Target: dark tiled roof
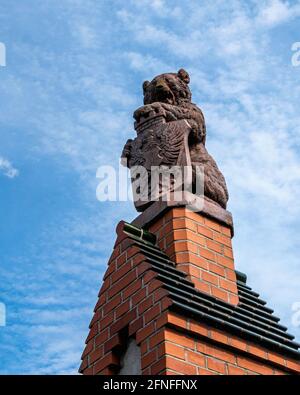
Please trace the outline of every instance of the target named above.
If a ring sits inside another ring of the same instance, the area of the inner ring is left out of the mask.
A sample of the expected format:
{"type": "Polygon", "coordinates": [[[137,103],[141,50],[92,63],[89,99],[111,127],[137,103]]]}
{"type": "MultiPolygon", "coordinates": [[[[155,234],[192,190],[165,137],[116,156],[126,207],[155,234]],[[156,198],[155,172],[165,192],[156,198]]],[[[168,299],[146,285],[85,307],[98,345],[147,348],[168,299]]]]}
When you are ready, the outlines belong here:
{"type": "Polygon", "coordinates": [[[207,294],[203,293],[195,288],[193,283],[186,278],[187,274],[175,268],[175,263],[170,260],[165,253],[158,248],[155,243],[155,235],[146,231],[125,223],[124,230],[127,235],[132,239],[146,257],[152,268],[158,274],[158,279],[162,281],[165,289],[167,289],[173,302],[170,308],[182,314],[190,316],[216,327],[224,329],[231,333],[235,333],[241,337],[248,339],[265,346],[266,348],[273,349],[284,354],[288,353],[297,358],[300,358],[299,344],[292,340],[295,338],[287,332],[287,328],[279,323],[280,319],[273,314],[273,310],[267,307],[265,301],[259,298],[259,294],[253,291],[246,283],[246,275],[236,271],[239,297],[240,303],[236,307],[207,294]]]}

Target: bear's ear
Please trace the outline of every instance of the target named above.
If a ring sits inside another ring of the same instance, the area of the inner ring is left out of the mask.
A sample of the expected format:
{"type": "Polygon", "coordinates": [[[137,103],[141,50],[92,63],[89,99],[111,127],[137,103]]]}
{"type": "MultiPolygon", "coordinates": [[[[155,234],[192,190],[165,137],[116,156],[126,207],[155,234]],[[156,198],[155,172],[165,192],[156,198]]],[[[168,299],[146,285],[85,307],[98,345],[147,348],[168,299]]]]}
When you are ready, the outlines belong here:
{"type": "Polygon", "coordinates": [[[177,74],[179,78],[183,81],[188,84],[190,82],[190,78],[188,72],[183,69],[180,69],[177,74]]]}
{"type": "Polygon", "coordinates": [[[143,87],[143,91],[144,95],[147,88],[150,84],[150,82],[148,81],[144,81],[142,87],[143,87]]]}

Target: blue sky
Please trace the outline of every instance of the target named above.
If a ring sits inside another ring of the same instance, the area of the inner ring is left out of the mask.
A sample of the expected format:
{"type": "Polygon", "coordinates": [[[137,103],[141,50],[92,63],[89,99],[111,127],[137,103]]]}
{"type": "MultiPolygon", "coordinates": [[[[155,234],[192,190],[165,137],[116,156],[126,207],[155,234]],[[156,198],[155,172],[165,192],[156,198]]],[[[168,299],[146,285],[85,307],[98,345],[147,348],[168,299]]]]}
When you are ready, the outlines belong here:
{"type": "Polygon", "coordinates": [[[115,227],[120,219],[131,221],[136,214],[131,202],[100,203],[96,199],[96,171],[99,166],[109,164],[117,166],[122,148],[127,139],[134,136],[132,113],[142,102],[141,83],[163,72],[176,71],[183,66],[190,74],[193,99],[204,111],[208,129],[207,146],[225,175],[230,193],[229,210],[233,213],[235,228],[234,247],[236,268],[247,273],[249,284],[264,297],[300,341],[300,328],[292,325],[292,304],[300,301],[299,288],[300,278],[299,257],[300,203],[300,67],[293,67],[291,45],[299,40],[300,1],[240,1],[114,0],[35,0],[19,1],[13,0],[0,5],[0,42],[5,44],[7,53],[6,66],[0,68],[0,302],[6,303],[7,325],[0,328],[0,373],[67,374],[76,373],[93,308],[115,237],[115,227]]]}

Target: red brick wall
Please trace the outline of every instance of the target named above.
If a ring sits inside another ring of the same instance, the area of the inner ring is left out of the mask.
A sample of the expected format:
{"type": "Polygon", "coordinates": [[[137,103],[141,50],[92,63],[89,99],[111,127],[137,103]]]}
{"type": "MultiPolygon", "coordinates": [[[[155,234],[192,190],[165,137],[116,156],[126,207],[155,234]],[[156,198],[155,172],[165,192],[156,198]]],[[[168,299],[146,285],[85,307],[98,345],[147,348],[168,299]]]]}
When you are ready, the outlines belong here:
{"type": "Polygon", "coordinates": [[[166,324],[159,332],[151,336],[143,342],[142,352],[143,374],[175,374],[198,375],[279,375],[300,373],[300,366],[299,362],[239,338],[197,322],[171,313],[165,313],[164,319],[166,324]]]}
{"type": "Polygon", "coordinates": [[[201,214],[193,212],[185,208],[172,208],[160,219],[153,224],[149,230],[157,235],[159,245],[173,261],[177,263],[177,268],[187,273],[189,278],[195,285],[197,289],[234,305],[238,304],[238,294],[236,282],[236,275],[234,271],[234,262],[231,239],[231,229],[227,226],[222,225],[215,220],[207,218],[201,214]]]}
{"type": "Polygon", "coordinates": [[[128,336],[134,336],[138,345],[144,347],[144,341],[151,335],[155,334],[162,324],[161,316],[171,303],[167,295],[167,291],[161,288],[162,283],[156,279],[156,273],[152,271],[150,265],[145,262],[145,258],[126,236],[122,232],[122,225],[118,230],[119,236],[115,245],[114,251],[109,261],[108,268],[104,276],[104,281],[99,294],[99,298],[94,310],[94,316],[90,324],[90,331],[86,341],[85,349],[82,355],[82,363],[79,370],[84,374],[116,374],[120,367],[120,358],[127,340],[128,336]]]}
{"type": "Polygon", "coordinates": [[[90,330],[82,357],[80,372],[84,374],[117,374],[120,367],[120,359],[129,336],[134,337],[141,350],[141,366],[143,375],[155,374],[279,374],[300,372],[300,366],[297,362],[216,329],[212,328],[188,318],[171,313],[169,309],[172,303],[166,290],[162,288],[162,283],[156,279],[156,274],[145,261],[145,257],[126,235],[122,231],[122,224],[118,229],[118,238],[106,272],[97,303],[94,310],[94,316],[90,324],[90,330]]]}

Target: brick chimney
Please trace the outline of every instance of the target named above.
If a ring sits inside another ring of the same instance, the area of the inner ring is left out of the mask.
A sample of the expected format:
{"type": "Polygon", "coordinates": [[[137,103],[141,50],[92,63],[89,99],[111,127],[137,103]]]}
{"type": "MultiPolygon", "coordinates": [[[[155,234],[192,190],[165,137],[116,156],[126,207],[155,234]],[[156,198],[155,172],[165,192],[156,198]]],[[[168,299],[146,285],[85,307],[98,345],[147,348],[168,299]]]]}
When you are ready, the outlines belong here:
{"type": "Polygon", "coordinates": [[[121,221],[117,228],[117,238],[96,304],[79,371],[83,374],[104,375],[133,374],[152,375],[179,374],[193,375],[294,374],[300,372],[300,355],[298,351],[299,346],[271,310],[247,284],[245,275],[235,271],[231,242],[233,231],[232,218],[229,212],[212,206],[209,202],[205,203],[201,212],[195,212],[184,205],[187,201],[180,204],[169,202],[156,202],[135,219],[132,224],[121,221]]]}
{"type": "Polygon", "coordinates": [[[137,210],[142,212],[131,224],[121,221],[117,227],[117,237],[94,311],[79,371],[83,374],[122,375],[126,374],[153,375],[178,374],[197,375],[230,374],[289,374],[300,373],[300,347],[265,302],[247,283],[246,275],[236,271],[232,249],[233,223],[231,213],[226,210],[229,195],[224,177],[205,146],[206,136],[205,120],[201,109],[191,102],[190,76],[183,68],[176,73],[161,74],[150,81],[143,82],[144,105],[134,112],[136,138],[128,140],[123,150],[122,161],[131,169],[134,203],[137,210]],[[164,173],[159,179],[154,176],[153,168],[162,169],[164,173]],[[177,191],[184,193],[178,200],[177,191]],[[170,176],[169,183],[165,183],[166,176],[170,176]]]}
{"type": "Polygon", "coordinates": [[[181,206],[176,202],[156,202],[135,220],[132,224],[148,229],[157,236],[157,244],[168,256],[175,263],[177,268],[187,274],[187,278],[194,284],[195,288],[219,299],[234,305],[238,305],[238,293],[231,239],[233,235],[233,226],[231,213],[217,206],[207,199],[205,199],[200,213],[192,205],[193,195],[186,192],[181,206]]]}

